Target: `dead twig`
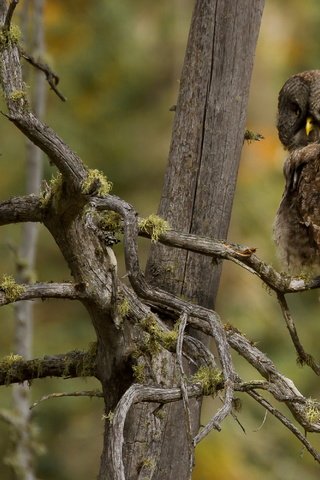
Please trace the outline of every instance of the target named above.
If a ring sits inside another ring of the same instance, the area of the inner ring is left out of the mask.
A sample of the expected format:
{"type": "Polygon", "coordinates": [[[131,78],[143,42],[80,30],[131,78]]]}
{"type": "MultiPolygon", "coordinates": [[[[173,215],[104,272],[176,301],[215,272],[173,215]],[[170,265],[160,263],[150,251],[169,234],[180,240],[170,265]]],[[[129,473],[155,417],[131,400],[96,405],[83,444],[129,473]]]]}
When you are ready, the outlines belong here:
{"type": "Polygon", "coordinates": [[[301,433],[289,419],[278,410],[274,407],[264,398],[258,393],[254,391],[251,391],[247,393],[253,398],[268,411],[276,418],[287,428],[292,432],[295,436],[304,446],[318,463],[320,463],[320,454],[311,444],[307,439],[306,436],[301,433]]]}
{"type": "Polygon", "coordinates": [[[189,440],[188,444],[189,452],[189,478],[191,479],[192,472],[194,461],[194,451],[192,433],[191,417],[189,401],[186,382],[185,379],[185,374],[183,366],[183,342],[185,330],[187,324],[188,318],[188,314],[184,311],[180,317],[180,319],[177,342],[176,348],[177,362],[180,372],[180,385],[185,415],[187,434],[189,440]]]}
{"type": "Polygon", "coordinates": [[[311,367],[314,372],[319,376],[320,374],[320,366],[313,358],[310,354],[306,353],[300,341],[295,325],[294,321],[292,317],[287,303],[284,294],[278,292],[277,298],[280,305],[285,322],[298,356],[298,361],[301,365],[306,364],[311,367]]]}
{"type": "Polygon", "coordinates": [[[103,393],[100,391],[94,390],[92,391],[84,391],[66,392],[54,393],[43,396],[41,399],[36,402],[35,402],[30,406],[30,410],[34,408],[44,401],[54,398],[71,397],[78,397],[82,396],[91,397],[99,397],[103,398],[103,393]]]}
{"type": "Polygon", "coordinates": [[[58,76],[52,71],[48,65],[39,61],[38,61],[33,57],[21,49],[20,48],[20,53],[23,58],[34,67],[38,69],[44,73],[46,77],[46,79],[51,88],[54,92],[60,99],[60,100],[64,102],[67,100],[65,96],[58,90],[57,86],[60,80],[58,76]]]}
{"type": "Polygon", "coordinates": [[[19,2],[19,0],[11,0],[6,15],[4,23],[4,27],[3,27],[5,31],[9,31],[11,26],[11,23],[14,11],[19,2]]]}

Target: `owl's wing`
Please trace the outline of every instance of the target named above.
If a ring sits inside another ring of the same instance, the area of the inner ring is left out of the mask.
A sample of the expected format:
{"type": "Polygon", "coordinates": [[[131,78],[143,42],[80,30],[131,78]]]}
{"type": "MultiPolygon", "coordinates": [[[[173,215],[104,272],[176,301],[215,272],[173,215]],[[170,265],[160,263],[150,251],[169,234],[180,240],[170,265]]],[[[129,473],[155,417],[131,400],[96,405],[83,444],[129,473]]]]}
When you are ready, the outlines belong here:
{"type": "Polygon", "coordinates": [[[288,187],[295,191],[297,211],[300,217],[300,223],[306,227],[310,236],[310,240],[314,240],[316,244],[320,247],[320,144],[311,144],[294,152],[290,169],[290,173],[288,177],[289,181],[288,187]]]}

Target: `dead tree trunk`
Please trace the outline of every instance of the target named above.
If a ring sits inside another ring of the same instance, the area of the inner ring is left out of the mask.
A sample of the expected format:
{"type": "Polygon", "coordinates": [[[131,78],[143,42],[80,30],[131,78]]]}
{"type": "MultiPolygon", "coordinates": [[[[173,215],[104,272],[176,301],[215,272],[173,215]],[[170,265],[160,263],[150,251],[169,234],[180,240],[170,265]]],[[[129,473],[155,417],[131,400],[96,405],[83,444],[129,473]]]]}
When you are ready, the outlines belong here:
{"type": "Polygon", "coordinates": [[[31,112],[21,70],[21,56],[45,73],[51,88],[63,100],[57,86],[58,78],[47,66],[32,59],[19,45],[19,31],[10,23],[19,1],[0,0],[0,79],[9,120],[48,156],[59,172],[39,195],[13,197],[0,203],[0,225],[22,222],[40,222],[51,233],[73,276],[73,283],[55,283],[17,284],[6,274],[0,282],[0,305],[36,298],[60,298],[80,301],[86,307],[98,341],[86,352],[74,351],[27,361],[15,354],[0,361],[0,384],[4,385],[51,376],[66,377],[97,376],[103,392],[79,392],[83,394],[103,396],[105,404],[105,430],[99,480],[152,480],[191,479],[194,448],[211,429],[219,430],[221,422],[232,412],[234,390],[246,393],[287,426],[319,463],[320,455],[292,421],[270,403],[269,398],[286,405],[295,420],[305,431],[320,432],[319,403],[302,395],[292,381],[279,372],[271,360],[243,335],[231,326],[227,330],[216,313],[210,307],[215,297],[218,274],[208,258],[229,259],[250,270],[277,294],[285,321],[300,359],[319,376],[320,367],[303,348],[284,298],[285,294],[319,287],[319,282],[293,279],[277,272],[253,255],[255,250],[192,234],[226,236],[239,157],[244,135],[244,115],[254,49],[263,5],[263,0],[216,0],[198,1],[194,13],[177,110],[169,164],[160,211],[180,232],[167,228],[161,220],[139,223],[133,207],[110,193],[111,184],[101,172],[89,169],[58,135],[31,112]],[[156,248],[151,254],[148,273],[155,286],[151,285],[141,271],[137,246],[138,233],[156,238],[176,251],[156,248]],[[199,431],[199,410],[202,396],[214,394],[223,389],[222,402],[206,426],[199,431]],[[123,284],[117,275],[117,263],[112,247],[115,231],[122,233],[127,274],[132,288],[123,284]],[[231,348],[239,353],[265,379],[242,382],[232,361],[231,348]],[[216,355],[210,352],[203,341],[188,333],[187,326],[214,338],[216,355]]]}
{"type": "MultiPolygon", "coordinates": [[[[195,7],[181,79],[181,85],[176,111],[170,152],[158,215],[168,220],[173,228],[181,231],[223,240],[227,237],[238,168],[244,137],[247,101],[256,44],[265,0],[242,0],[235,2],[228,0],[198,0],[195,7]]],[[[147,269],[148,276],[154,284],[209,308],[213,307],[219,283],[220,270],[209,258],[185,251],[177,251],[156,243],[152,249],[147,269]]]]}
{"type": "MultiPolygon", "coordinates": [[[[234,194],[239,161],[244,138],[246,111],[253,61],[263,8],[264,0],[241,0],[236,2],[228,0],[198,0],[195,5],[181,79],[179,96],[176,111],[169,159],[158,213],[175,229],[184,232],[226,240],[234,194]]],[[[147,407],[139,406],[129,419],[134,431],[139,424],[139,431],[128,433],[130,446],[127,457],[128,465],[133,466],[132,457],[139,451],[142,456],[136,455],[136,470],[143,458],[153,458],[157,466],[152,478],[157,480],[188,479],[189,465],[188,437],[187,430],[180,424],[184,414],[181,402],[167,406],[163,429],[151,422],[144,428],[142,419],[148,418],[147,407]],[[150,438],[149,445],[141,453],[141,438],[150,438]],[[150,450],[150,440],[157,437],[159,448],[150,450]]],[[[220,277],[220,266],[208,257],[187,251],[172,249],[158,243],[152,247],[147,267],[147,278],[154,285],[205,307],[213,308],[220,277]]],[[[194,436],[198,430],[201,402],[193,401],[192,406],[192,432],[194,436]]],[[[174,372],[174,359],[170,358],[166,362],[170,372],[174,372]]],[[[172,385],[173,378],[164,380],[168,386],[172,385]]],[[[137,478],[132,470],[128,478],[137,478]]],[[[189,366],[189,373],[195,370],[189,366]]]]}

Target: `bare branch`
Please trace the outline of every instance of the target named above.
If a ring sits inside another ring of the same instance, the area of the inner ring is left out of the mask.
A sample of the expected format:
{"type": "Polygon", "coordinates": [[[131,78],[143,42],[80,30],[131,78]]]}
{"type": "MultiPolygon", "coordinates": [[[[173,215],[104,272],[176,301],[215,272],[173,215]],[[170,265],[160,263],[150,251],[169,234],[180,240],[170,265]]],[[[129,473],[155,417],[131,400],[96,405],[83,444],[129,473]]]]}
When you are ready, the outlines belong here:
{"type": "MultiPolygon", "coordinates": [[[[309,280],[302,277],[292,277],[287,274],[277,272],[272,266],[265,263],[255,255],[256,248],[217,240],[177,231],[171,229],[158,235],[157,241],[168,246],[183,249],[215,258],[231,261],[257,276],[270,288],[275,291],[283,294],[301,292],[313,289],[320,288],[320,276],[309,280]]],[[[137,235],[147,238],[151,238],[151,234],[145,229],[140,228],[137,235]]],[[[104,209],[103,202],[96,206],[100,209],[104,209]]],[[[122,231],[124,231],[124,225],[122,225],[122,231]]],[[[91,202],[95,203],[94,198],[91,202]]]]}
{"type": "MultiPolygon", "coordinates": [[[[172,247],[180,248],[197,253],[201,253],[205,255],[231,261],[241,266],[260,278],[266,285],[276,292],[284,293],[294,293],[319,288],[320,286],[320,279],[316,278],[309,281],[303,278],[295,278],[288,275],[277,272],[272,266],[267,264],[258,258],[255,254],[256,249],[252,247],[229,243],[185,233],[170,230],[160,234],[158,240],[159,242],[172,247]]],[[[140,230],[139,235],[150,238],[150,236],[147,232],[140,230]]]]}
{"type": "MultiPolygon", "coordinates": [[[[43,123],[30,112],[27,99],[25,86],[23,81],[20,60],[19,49],[17,43],[13,41],[9,41],[2,46],[0,54],[2,67],[0,73],[1,83],[5,99],[9,113],[8,117],[20,130],[28,138],[43,151],[58,168],[68,182],[69,186],[76,191],[80,191],[82,182],[87,176],[87,170],[80,158],[55,134],[55,132],[43,123]]],[[[2,24],[5,20],[4,4],[0,4],[0,12],[2,24]]]]}
{"type": "Polygon", "coordinates": [[[296,437],[305,447],[316,461],[320,464],[320,454],[311,444],[307,439],[305,435],[304,435],[294,426],[292,422],[278,410],[271,405],[268,401],[255,391],[252,391],[248,393],[253,398],[259,403],[268,411],[274,416],[287,428],[293,433],[296,437]]]}
{"type": "Polygon", "coordinates": [[[22,114],[17,112],[11,112],[8,116],[9,120],[13,122],[21,132],[43,151],[50,159],[64,176],[74,190],[80,191],[82,182],[87,176],[87,170],[82,161],[60,137],[49,127],[40,121],[31,113],[26,112],[22,114]]]}
{"type": "Polygon", "coordinates": [[[19,0],[11,0],[6,15],[4,24],[4,28],[7,32],[8,31],[10,30],[11,22],[13,15],[14,11],[16,7],[19,2],[19,0]]]}
{"type": "Polygon", "coordinates": [[[117,212],[123,217],[124,223],[124,239],[125,257],[127,270],[130,281],[133,288],[138,295],[152,304],[157,306],[166,307],[177,313],[183,312],[192,317],[196,317],[203,320],[209,324],[210,335],[214,338],[222,368],[225,385],[225,399],[224,404],[208,424],[194,439],[194,444],[198,443],[205,436],[209,433],[212,428],[220,429],[220,424],[223,420],[230,412],[232,408],[234,378],[234,374],[229,346],[226,337],[221,321],[218,315],[214,312],[205,308],[192,304],[162,290],[158,289],[153,289],[146,281],[140,269],[138,255],[137,243],[136,240],[138,235],[137,214],[131,206],[119,198],[108,195],[106,198],[95,198],[91,200],[91,204],[100,209],[109,209],[117,212]]]}
{"type": "MultiPolygon", "coordinates": [[[[235,350],[253,366],[268,382],[261,384],[261,388],[267,389],[277,401],[284,402],[300,425],[307,431],[314,432],[320,432],[320,424],[317,419],[315,423],[311,422],[307,415],[308,399],[302,395],[292,381],[281,374],[276,368],[273,362],[263,353],[248,340],[238,332],[229,327],[227,333],[227,337],[231,347],[235,350]]],[[[252,391],[248,388],[248,392],[252,391]]]]}
{"type": "Polygon", "coordinates": [[[36,402],[35,402],[30,406],[30,410],[34,408],[44,401],[54,398],[71,397],[78,397],[82,396],[93,397],[98,397],[103,398],[103,391],[93,390],[91,391],[86,391],[66,392],[54,393],[43,396],[41,399],[36,402]]]}
{"type": "Polygon", "coordinates": [[[29,63],[34,67],[38,69],[44,73],[46,77],[46,79],[54,93],[64,102],[66,101],[66,97],[58,90],[57,86],[59,82],[59,78],[50,68],[47,64],[38,61],[33,57],[21,49],[20,50],[21,56],[29,63]]]}
{"type": "MultiPolygon", "coordinates": [[[[112,458],[112,465],[114,473],[114,480],[125,480],[124,467],[122,457],[122,451],[124,439],[123,433],[125,421],[130,408],[134,403],[144,402],[167,403],[179,400],[183,397],[180,388],[165,389],[150,387],[134,384],[124,394],[118,404],[114,412],[110,427],[110,433],[113,439],[111,446],[112,450],[111,454],[112,458]]],[[[187,388],[188,398],[201,396],[202,392],[202,387],[198,383],[187,388]]]]}
{"type": "Polygon", "coordinates": [[[80,284],[62,283],[36,283],[34,284],[16,284],[16,286],[20,287],[12,296],[10,292],[5,292],[0,283],[0,306],[19,301],[24,300],[55,298],[77,300],[85,298],[86,296],[84,289],[84,285],[80,284]]]}
{"type": "Polygon", "coordinates": [[[208,315],[207,320],[210,324],[212,332],[212,335],[215,340],[218,351],[224,377],[224,390],[225,388],[223,405],[214,415],[208,423],[197,435],[194,439],[194,445],[198,443],[213,429],[220,431],[220,424],[229,414],[232,410],[233,405],[234,387],[235,374],[233,370],[231,355],[229,350],[224,342],[224,338],[221,337],[221,332],[216,331],[219,324],[215,321],[213,316],[208,315]]]}
{"type": "Polygon", "coordinates": [[[18,355],[12,355],[3,358],[0,362],[0,385],[7,385],[15,383],[20,383],[46,377],[57,377],[70,378],[96,376],[95,354],[89,350],[88,352],[78,351],[72,351],[65,354],[62,354],[29,360],[24,360],[18,355]]]}
{"type": "Polygon", "coordinates": [[[311,367],[314,372],[318,375],[320,375],[320,366],[313,358],[310,354],[306,353],[301,343],[292,317],[287,303],[285,298],[283,294],[278,293],[277,297],[288,329],[290,335],[298,356],[298,361],[301,365],[306,364],[311,367]]]}
{"type": "Polygon", "coordinates": [[[21,222],[41,222],[44,220],[45,212],[43,205],[39,196],[32,194],[20,197],[14,197],[0,203],[0,225],[3,225],[21,222]]]}
{"type": "Polygon", "coordinates": [[[187,313],[183,312],[179,320],[180,320],[177,342],[176,349],[177,361],[180,372],[180,384],[185,415],[185,420],[187,432],[188,439],[189,457],[189,478],[191,479],[192,472],[194,460],[194,453],[192,433],[191,417],[187,387],[185,379],[185,375],[183,365],[183,360],[182,356],[183,350],[183,342],[185,330],[187,323],[188,317],[187,313]]]}

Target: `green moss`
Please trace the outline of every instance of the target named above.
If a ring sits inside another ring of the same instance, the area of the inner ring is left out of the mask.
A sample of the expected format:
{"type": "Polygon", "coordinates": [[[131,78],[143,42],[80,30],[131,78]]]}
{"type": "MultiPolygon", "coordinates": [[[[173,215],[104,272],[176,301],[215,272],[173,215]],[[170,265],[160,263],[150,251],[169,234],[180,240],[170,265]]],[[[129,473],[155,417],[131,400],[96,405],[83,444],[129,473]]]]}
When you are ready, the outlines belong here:
{"type": "Polygon", "coordinates": [[[151,214],[151,215],[145,218],[139,220],[139,228],[144,232],[151,236],[152,243],[158,241],[160,235],[166,232],[170,229],[169,223],[165,220],[155,214],[151,214]]]}
{"type": "Polygon", "coordinates": [[[124,298],[117,306],[117,311],[120,317],[122,318],[126,317],[129,313],[130,309],[130,304],[127,298],[124,298]]]}
{"type": "Polygon", "coordinates": [[[155,317],[151,313],[150,315],[141,320],[141,325],[144,330],[148,333],[148,337],[145,342],[148,350],[151,354],[155,354],[159,352],[161,346],[168,350],[173,350],[176,345],[178,334],[177,330],[164,331],[159,325],[155,317]]]}
{"type": "Polygon", "coordinates": [[[142,468],[147,469],[153,469],[155,467],[155,463],[154,459],[150,457],[151,458],[147,458],[143,460],[142,464],[142,468]]]}
{"type": "Polygon", "coordinates": [[[44,209],[47,206],[50,201],[54,198],[56,203],[60,200],[62,191],[63,178],[61,173],[59,172],[55,175],[53,175],[49,182],[46,186],[40,193],[40,199],[41,205],[44,209]]]}
{"type": "Polygon", "coordinates": [[[219,387],[222,387],[224,381],[222,372],[220,370],[206,366],[201,366],[198,371],[194,374],[192,378],[192,382],[196,383],[200,383],[203,389],[203,394],[206,396],[214,395],[219,387]]]}
{"type": "Polygon", "coordinates": [[[166,413],[162,406],[161,408],[158,408],[154,413],[154,414],[159,420],[163,420],[166,416],[166,413]]]}
{"type": "Polygon", "coordinates": [[[114,232],[119,232],[122,230],[121,217],[118,213],[111,211],[104,211],[106,212],[96,213],[98,217],[98,226],[103,229],[106,230],[114,232]]]}
{"type": "Polygon", "coordinates": [[[0,47],[6,45],[10,40],[13,44],[14,43],[18,44],[21,38],[21,31],[19,27],[15,24],[12,24],[9,31],[6,30],[2,28],[0,32],[0,47]]]}
{"type": "Polygon", "coordinates": [[[18,25],[14,24],[11,25],[11,26],[8,34],[10,39],[13,43],[18,43],[21,39],[22,36],[21,31],[18,25]]]}
{"type": "Polygon", "coordinates": [[[96,342],[92,342],[89,346],[89,347],[83,358],[77,365],[76,369],[77,375],[81,376],[82,377],[91,376],[92,372],[95,368],[96,364],[97,348],[97,344],[96,342]]]}
{"type": "Polygon", "coordinates": [[[22,370],[23,364],[23,357],[19,355],[14,354],[10,354],[10,355],[3,358],[0,363],[0,369],[5,377],[4,384],[8,385],[11,383],[13,378],[17,381],[23,381],[23,374],[22,370]]]}
{"type": "Polygon", "coordinates": [[[5,362],[8,366],[12,366],[15,363],[23,360],[23,357],[20,355],[11,353],[11,354],[3,358],[2,362],[5,362]]]}
{"type": "Polygon", "coordinates": [[[249,143],[250,143],[253,141],[259,141],[264,139],[263,135],[262,135],[259,133],[254,132],[247,129],[245,132],[244,137],[245,140],[249,143]]]}
{"type": "Polygon", "coordinates": [[[142,363],[138,363],[140,364],[134,365],[132,366],[133,374],[133,376],[136,382],[142,384],[145,382],[145,365],[142,363]]]}
{"type": "MultiPolygon", "coordinates": [[[[64,378],[70,376],[70,370],[75,368],[77,376],[82,377],[92,376],[96,366],[97,346],[97,342],[92,342],[89,346],[88,350],[82,355],[78,361],[77,359],[76,365],[74,359],[71,355],[65,358],[65,363],[63,373],[64,378]]],[[[78,351],[73,352],[78,354],[78,351]]]]}
{"type": "Polygon", "coordinates": [[[25,90],[14,90],[9,94],[8,99],[14,101],[14,102],[18,102],[20,100],[26,100],[27,94],[25,90]]]}
{"type": "Polygon", "coordinates": [[[320,422],[320,406],[319,402],[309,399],[305,407],[305,414],[306,418],[309,423],[316,423],[320,422]]]}
{"type": "Polygon", "coordinates": [[[97,195],[102,196],[109,194],[112,188],[112,182],[110,182],[102,172],[96,169],[89,169],[87,177],[82,183],[82,193],[86,195],[87,194],[91,194],[93,193],[97,195]]]}
{"type": "Polygon", "coordinates": [[[2,280],[0,284],[0,290],[2,290],[3,291],[8,302],[13,302],[17,300],[25,290],[25,286],[17,284],[12,276],[8,275],[3,275],[2,280]]]}

